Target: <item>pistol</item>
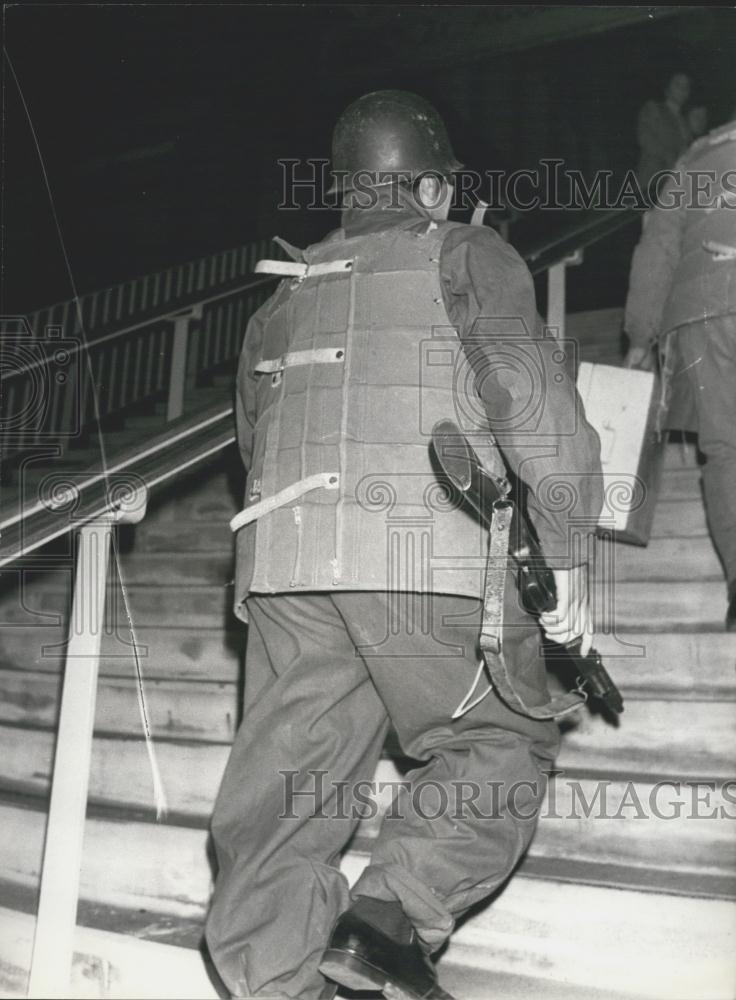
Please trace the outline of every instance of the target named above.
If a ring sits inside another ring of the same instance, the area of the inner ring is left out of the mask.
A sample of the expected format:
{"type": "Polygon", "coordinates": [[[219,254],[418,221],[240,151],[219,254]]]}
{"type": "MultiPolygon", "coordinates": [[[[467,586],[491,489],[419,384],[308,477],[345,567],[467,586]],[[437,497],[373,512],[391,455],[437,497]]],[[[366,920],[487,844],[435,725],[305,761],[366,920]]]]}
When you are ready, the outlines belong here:
{"type": "MultiPolygon", "coordinates": [[[[481,465],[475,452],[462,431],[450,419],[436,423],[432,432],[432,445],[437,461],[452,484],[464,497],[486,526],[491,527],[494,502],[506,499],[511,491],[507,480],[495,477],[481,465]]],[[[510,535],[509,555],[517,571],[517,582],[522,606],[530,613],[537,616],[556,607],[557,601],[554,574],[546,564],[541,550],[519,506],[515,503],[510,535]]],[[[569,657],[577,671],[579,686],[587,696],[601,702],[612,712],[621,713],[624,709],[622,696],[603,664],[600,654],[592,648],[585,657],[581,652],[582,639],[578,639],[567,645],[558,647],[569,657]]]]}

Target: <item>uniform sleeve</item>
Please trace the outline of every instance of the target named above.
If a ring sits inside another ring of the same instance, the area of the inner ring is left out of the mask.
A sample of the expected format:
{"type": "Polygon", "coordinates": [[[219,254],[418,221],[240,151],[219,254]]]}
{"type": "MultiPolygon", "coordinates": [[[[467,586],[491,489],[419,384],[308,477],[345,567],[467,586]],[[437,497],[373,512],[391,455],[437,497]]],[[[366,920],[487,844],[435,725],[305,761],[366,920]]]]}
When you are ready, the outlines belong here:
{"type": "Polygon", "coordinates": [[[665,303],[669,294],[680,256],[685,215],[685,188],[673,178],[667,178],[659,197],[659,204],[644,215],[642,236],[633,254],[630,272],[629,286],[625,308],[624,327],[633,346],[648,347],[659,335],[665,303]]]}
{"type": "Polygon", "coordinates": [[[240,356],[236,383],[235,408],[237,443],[243,463],[247,472],[250,467],[252,459],[254,430],[257,418],[256,409],[256,380],[253,374],[256,358],[260,355],[263,339],[264,326],[271,307],[270,298],[251,317],[248,323],[240,356]]]}
{"type": "Polygon", "coordinates": [[[599,437],[585,418],[583,405],[575,387],[570,354],[560,342],[545,333],[536,310],[534,286],[530,272],[518,254],[489,228],[463,227],[450,231],[443,246],[440,267],[445,304],[451,322],[458,332],[491,427],[510,471],[528,487],[527,508],[548,562],[557,569],[585,562],[588,536],[593,532],[603,503],[599,437]]]}

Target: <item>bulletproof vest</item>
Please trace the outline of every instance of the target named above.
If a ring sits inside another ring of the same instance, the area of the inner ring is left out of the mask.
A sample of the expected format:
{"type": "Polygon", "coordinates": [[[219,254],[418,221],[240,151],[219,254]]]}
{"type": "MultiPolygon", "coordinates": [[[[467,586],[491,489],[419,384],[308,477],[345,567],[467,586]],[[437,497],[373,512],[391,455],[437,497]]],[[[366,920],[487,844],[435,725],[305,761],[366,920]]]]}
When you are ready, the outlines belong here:
{"type": "MultiPolygon", "coordinates": [[[[482,595],[488,537],[474,516],[440,483],[429,448],[434,422],[449,417],[462,427],[490,471],[502,478],[504,469],[493,442],[470,365],[444,306],[438,270],[442,241],[453,224],[426,223],[349,238],[341,231],[304,251],[295,276],[283,282],[266,314],[262,340],[246,346],[241,376],[254,380],[256,403],[253,462],[248,474],[246,509],[258,505],[258,517],[238,532],[238,592],[273,593],[294,590],[368,589],[482,595]]],[[[272,262],[286,274],[296,266],[272,262]]]]}
{"type": "MultiPolygon", "coordinates": [[[[736,312],[736,125],[732,122],[695,143],[675,168],[684,172],[713,171],[716,177],[715,185],[708,181],[704,207],[687,207],[685,211],[680,256],[669,295],[663,311],[662,332],[669,331],[683,324],[736,312]]],[[[686,197],[690,198],[693,173],[684,185],[686,197]]]]}

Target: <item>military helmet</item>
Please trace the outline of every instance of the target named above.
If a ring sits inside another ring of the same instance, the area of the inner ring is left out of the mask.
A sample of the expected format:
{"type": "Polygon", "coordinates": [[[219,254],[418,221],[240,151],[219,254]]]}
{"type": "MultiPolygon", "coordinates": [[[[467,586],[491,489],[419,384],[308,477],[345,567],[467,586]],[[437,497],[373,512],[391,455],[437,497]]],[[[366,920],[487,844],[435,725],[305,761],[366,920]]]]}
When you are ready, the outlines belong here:
{"type": "Polygon", "coordinates": [[[462,167],[453,152],[443,120],[431,104],[414,93],[397,90],[383,90],[364,95],[349,106],[340,117],[334,129],[332,147],[332,167],[339,177],[332,190],[340,186],[347,191],[352,185],[352,177],[361,170],[373,173],[408,173],[413,177],[423,172],[433,171],[446,176],[462,167]]]}

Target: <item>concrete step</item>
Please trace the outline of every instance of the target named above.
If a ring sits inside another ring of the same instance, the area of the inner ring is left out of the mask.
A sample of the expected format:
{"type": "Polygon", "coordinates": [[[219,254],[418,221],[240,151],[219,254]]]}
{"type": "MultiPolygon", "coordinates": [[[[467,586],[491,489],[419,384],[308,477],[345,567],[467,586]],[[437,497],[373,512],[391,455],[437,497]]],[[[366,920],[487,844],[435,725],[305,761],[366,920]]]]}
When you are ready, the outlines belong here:
{"type": "Polygon", "coordinates": [[[650,581],[654,587],[661,581],[675,581],[682,580],[684,573],[693,584],[706,580],[723,580],[723,569],[710,537],[705,534],[691,538],[667,537],[653,538],[645,548],[615,543],[601,539],[596,540],[595,560],[592,569],[593,574],[616,583],[628,581],[650,581]]]}
{"type": "MultiPolygon", "coordinates": [[[[564,740],[558,763],[563,770],[581,771],[595,777],[611,777],[727,780],[733,775],[733,761],[736,748],[736,702],[639,700],[629,700],[617,726],[584,708],[572,719],[563,720],[564,740]]],[[[240,705],[237,685],[217,682],[145,679],[146,714],[155,738],[183,740],[207,744],[231,741],[239,719],[240,705]]],[[[0,684],[3,700],[0,706],[0,720],[17,727],[54,727],[57,713],[58,675],[25,671],[1,671],[0,684]]],[[[96,719],[97,734],[139,738],[142,732],[136,679],[104,678],[99,685],[96,719]]],[[[18,730],[15,739],[23,740],[18,730]]]]}
{"type": "Polygon", "coordinates": [[[702,487],[701,483],[702,471],[701,467],[695,465],[682,468],[665,468],[663,472],[660,486],[659,499],[673,501],[691,499],[702,499],[702,487]]]}
{"type": "Polygon", "coordinates": [[[656,506],[652,524],[651,539],[669,537],[686,538],[707,535],[708,531],[704,506],[701,500],[696,497],[688,500],[678,500],[660,499],[656,506]]]}
{"type": "Polygon", "coordinates": [[[713,632],[722,631],[726,610],[726,582],[722,579],[700,580],[694,583],[685,580],[637,581],[620,581],[614,587],[606,586],[605,581],[597,581],[591,591],[591,603],[596,629],[601,632],[608,632],[615,628],[621,634],[630,631],[653,631],[662,633],[699,630],[713,632]]]}
{"type": "MultiPolygon", "coordinates": [[[[732,637],[726,633],[704,632],[663,634],[651,632],[597,635],[595,643],[625,697],[670,700],[734,700],[736,696],[736,649],[732,637]]],[[[141,668],[146,678],[237,682],[240,678],[248,629],[237,623],[231,633],[217,630],[140,628],[136,631],[141,668]]],[[[65,636],[62,628],[41,629],[31,628],[4,629],[0,637],[0,668],[58,672],[63,666],[64,648],[59,646],[65,636]]],[[[103,636],[100,675],[128,679],[135,677],[135,660],[128,633],[123,630],[118,634],[103,636]]]]}
{"type": "MultiPolygon", "coordinates": [[[[549,861],[547,867],[563,878],[610,879],[600,866],[614,867],[617,880],[623,871],[631,885],[666,885],[669,892],[699,893],[714,896],[736,895],[736,860],[733,825],[736,814],[736,788],[733,781],[703,781],[586,777],[584,771],[565,771],[560,763],[542,806],[540,823],[528,859],[539,865],[549,861]]],[[[166,825],[206,831],[229,747],[156,741],[156,753],[170,814],[166,825]]],[[[153,820],[153,796],[149,766],[142,740],[106,738],[95,738],[90,786],[91,809],[103,819],[111,812],[125,814],[126,821],[145,823],[153,820]]],[[[345,793],[341,814],[361,818],[360,837],[366,844],[376,836],[383,815],[387,812],[389,825],[413,810],[433,814],[442,806],[432,785],[423,789],[416,779],[409,789],[405,762],[382,759],[372,781],[361,786],[359,803],[345,793]]],[[[17,808],[9,792],[23,793],[19,808],[27,809],[29,801],[40,809],[48,787],[53,738],[49,731],[29,730],[21,747],[9,727],[0,725],[0,746],[4,750],[0,781],[10,810],[17,808]]],[[[488,793],[473,800],[476,808],[488,813],[488,822],[493,822],[493,806],[488,793]]],[[[143,839],[155,835],[157,828],[141,835],[143,839]]]]}
{"type": "MultiPolygon", "coordinates": [[[[70,997],[87,996],[92,987],[98,996],[139,1000],[175,1000],[213,1000],[219,995],[212,981],[212,972],[196,946],[169,943],[167,939],[178,936],[164,919],[152,920],[142,928],[136,914],[123,910],[83,907],[75,938],[75,950],[70,997]],[[100,922],[101,918],[117,929],[110,930],[88,924],[93,921],[100,922]]],[[[462,1000],[521,1000],[538,997],[542,1000],[632,1000],[636,995],[562,980],[536,979],[518,972],[503,972],[470,965],[455,964],[444,957],[441,975],[443,986],[462,1000]]],[[[35,921],[30,913],[7,906],[0,909],[0,931],[3,944],[0,954],[0,996],[25,997],[35,921]]],[[[348,995],[338,991],[339,998],[348,995]]]]}
{"type": "Polygon", "coordinates": [[[161,553],[151,550],[141,551],[137,545],[135,550],[125,555],[123,565],[126,583],[130,584],[165,587],[170,586],[208,585],[217,586],[228,585],[234,578],[234,548],[230,537],[230,546],[220,551],[205,550],[193,557],[191,553],[185,551],[161,553]]]}
{"type": "Polygon", "coordinates": [[[736,749],[736,702],[640,700],[629,700],[617,726],[605,723],[600,717],[589,712],[580,712],[564,731],[563,745],[557,763],[563,770],[574,770],[603,776],[622,775],[632,778],[647,775],[696,780],[714,778],[730,779],[733,774],[733,762],[736,749]]]}
{"type": "Polygon", "coordinates": [[[445,965],[486,971],[490,998],[495,973],[513,973],[539,981],[540,997],[545,983],[566,984],[573,990],[586,987],[658,1000],[691,1000],[695,997],[724,1000],[734,995],[736,976],[732,958],[736,937],[736,908],[729,902],[674,897],[516,877],[489,907],[472,917],[458,930],[440,964],[440,978],[449,990],[462,984],[462,973],[457,980],[443,974],[445,965]]]}
{"type": "Polygon", "coordinates": [[[623,632],[618,634],[598,635],[595,639],[596,647],[604,658],[609,670],[628,698],[659,696],[663,699],[685,700],[689,698],[733,700],[736,695],[736,645],[732,636],[724,632],[642,633],[623,632]]]}
{"type": "MultiPolygon", "coordinates": [[[[483,908],[462,923],[440,963],[440,978],[449,989],[443,968],[484,970],[492,983],[494,974],[512,974],[539,981],[543,996],[544,983],[569,983],[573,988],[605,986],[614,993],[650,998],[731,998],[736,981],[732,958],[736,929],[736,909],[732,902],[574,884],[518,874],[488,907],[483,908]]],[[[123,824],[93,817],[88,822],[81,890],[85,899],[146,910],[153,921],[162,914],[192,920],[202,916],[211,887],[211,873],[206,859],[204,831],[129,822],[123,824]],[[111,856],[121,861],[111,865],[111,856]]],[[[6,871],[15,873],[11,881],[32,887],[37,880],[31,857],[40,858],[44,815],[36,810],[2,807],[4,828],[10,831],[11,853],[2,859],[6,871]]],[[[343,861],[343,870],[352,883],[369,860],[365,853],[353,850],[343,861]]]]}
{"type": "Polygon", "coordinates": [[[624,310],[620,307],[602,309],[587,310],[570,313],[566,316],[565,338],[573,339],[582,346],[603,342],[608,343],[619,340],[622,328],[624,310]]]}
{"type": "MultiPolygon", "coordinates": [[[[230,749],[230,744],[156,739],[155,750],[169,809],[187,822],[204,827],[211,813],[230,749]]],[[[143,819],[156,815],[150,767],[141,725],[137,733],[124,736],[95,736],[90,773],[89,796],[91,802],[134,809],[143,819]]],[[[47,794],[55,743],[55,733],[50,729],[19,728],[0,724],[0,786],[38,795],[47,794]]]]}
{"type": "MultiPolygon", "coordinates": [[[[223,994],[213,984],[214,974],[193,939],[202,935],[201,923],[158,919],[142,921],[137,912],[109,907],[90,907],[82,903],[75,939],[75,950],[70,997],[87,996],[92,988],[95,995],[112,998],[209,1000],[223,994]]],[[[598,990],[589,986],[577,987],[565,982],[541,981],[517,974],[494,971],[490,983],[487,971],[469,966],[455,966],[445,961],[442,968],[442,980],[461,1000],[489,1000],[491,990],[494,1000],[525,1000],[534,995],[550,1000],[631,1000],[631,995],[598,990]]],[[[5,885],[7,904],[0,911],[0,997],[26,997],[34,927],[32,912],[33,901],[15,887],[5,885]],[[18,908],[12,910],[10,902],[18,902],[18,908]]],[[[338,998],[349,995],[338,990],[338,998]]]]}
{"type": "Polygon", "coordinates": [[[229,528],[229,520],[237,511],[233,510],[227,519],[214,514],[211,520],[178,520],[160,519],[144,520],[137,525],[123,527],[121,537],[128,539],[125,546],[133,546],[135,551],[155,553],[183,553],[190,554],[192,559],[198,559],[201,552],[213,552],[232,553],[234,549],[234,537],[229,528]]]}
{"type": "MultiPolygon", "coordinates": [[[[700,877],[703,892],[710,882],[710,894],[736,896],[736,781],[711,787],[695,784],[588,777],[564,772],[552,776],[540,815],[540,820],[529,854],[529,860],[547,859],[552,866],[564,859],[566,863],[614,866],[617,870],[646,869],[649,880],[657,876],[662,884],[669,878],[675,887],[679,877],[700,877]]],[[[474,808],[492,824],[500,809],[493,801],[490,788],[460,790],[457,801],[443,801],[430,779],[423,790],[420,778],[408,789],[405,782],[412,779],[403,762],[383,759],[369,788],[361,788],[360,802],[345,794],[342,807],[345,814],[356,810],[364,815],[357,832],[367,845],[378,835],[382,822],[390,829],[412,814],[435,816],[441,809],[458,814],[474,808]]]]}
{"type": "MultiPolygon", "coordinates": [[[[124,928],[122,933],[79,924],[74,934],[74,957],[69,995],[72,999],[92,996],[133,1000],[214,1000],[222,995],[213,983],[212,974],[196,946],[171,945],[159,936],[168,930],[167,921],[149,920],[143,927],[132,911],[118,911],[116,923],[124,928]]],[[[11,998],[26,996],[36,918],[30,913],[4,906],[0,910],[0,996],[11,998]]],[[[99,919],[99,908],[82,907],[80,917],[89,920],[99,919]]]]}
{"type": "Polygon", "coordinates": [[[454,997],[465,1000],[529,1000],[533,997],[547,1000],[631,1000],[633,994],[625,994],[602,987],[598,988],[587,984],[579,985],[563,981],[539,980],[521,973],[501,972],[495,969],[491,972],[471,965],[457,965],[446,959],[442,959],[441,981],[444,987],[454,997]]]}
{"type": "MultiPolygon", "coordinates": [[[[247,630],[239,623],[232,632],[217,630],[136,628],[138,658],[144,677],[236,683],[241,677],[247,630]]],[[[0,635],[0,669],[47,671],[56,674],[63,668],[65,650],[63,628],[53,629],[7,628],[0,635]]],[[[128,631],[103,636],[100,675],[130,679],[135,676],[136,660],[128,631]]]]}
{"type": "Polygon", "coordinates": [[[166,500],[151,511],[150,520],[157,525],[167,525],[181,521],[212,524],[221,523],[227,526],[229,521],[242,507],[241,499],[244,485],[242,479],[235,473],[231,474],[217,473],[198,489],[176,499],[166,500]]]}
{"type": "MultiPolygon", "coordinates": [[[[597,629],[602,632],[611,631],[614,625],[619,632],[632,631],[682,632],[722,630],[726,606],[725,581],[708,579],[696,582],[664,580],[654,585],[648,581],[621,581],[612,589],[599,579],[593,589],[591,599],[597,629]]],[[[216,584],[195,584],[159,586],[131,583],[126,590],[133,620],[138,626],[232,628],[235,620],[232,614],[232,588],[225,579],[216,584]]],[[[28,579],[21,594],[10,588],[0,597],[0,623],[11,625],[28,625],[59,622],[67,607],[69,593],[68,570],[64,581],[58,573],[54,583],[48,576],[44,581],[28,579]]],[[[118,623],[122,629],[127,621],[119,584],[110,584],[105,615],[109,623],[118,623]]]]}
{"type": "MultiPolygon", "coordinates": [[[[712,742],[725,738],[729,749],[723,749],[720,757],[699,738],[688,758],[686,740],[677,741],[668,753],[666,745],[657,752],[646,747],[646,734],[635,733],[633,724],[625,740],[604,739],[608,732],[596,726],[594,732],[567,738],[557,764],[566,774],[605,781],[627,779],[656,782],[662,779],[695,782],[729,781],[732,771],[733,723],[720,708],[711,721],[701,711],[693,723],[713,721],[715,733],[712,742]]],[[[210,808],[227,756],[229,740],[214,741],[215,733],[226,734],[231,728],[227,713],[217,715],[218,705],[204,705],[203,713],[209,717],[209,739],[191,725],[188,731],[174,718],[170,725],[153,725],[165,786],[172,797],[172,808],[179,811],[206,813],[210,808]],[[192,768],[182,772],[184,764],[192,768]]],[[[91,796],[143,806],[151,804],[151,789],[141,725],[131,697],[126,702],[125,718],[115,722],[110,733],[100,728],[95,738],[91,796]]],[[[53,732],[47,727],[35,729],[27,721],[21,730],[11,722],[0,726],[0,779],[7,784],[17,782],[41,788],[47,783],[53,744],[53,732]]],[[[669,719],[681,722],[683,713],[659,712],[656,728],[659,734],[669,719]]],[[[101,704],[115,702],[115,692],[101,695],[101,704]]],[[[11,705],[5,711],[6,716],[19,716],[21,709],[11,705]]],[[[230,718],[238,716],[235,698],[230,700],[230,718]]],[[[37,715],[43,715],[43,706],[31,709],[37,715]]],[[[54,709],[46,707],[46,714],[52,717],[54,709]]]]}
{"type": "Polygon", "coordinates": [[[687,439],[677,440],[671,433],[664,447],[664,470],[694,468],[698,466],[698,448],[692,435],[687,435],[687,439]]]}
{"type": "MultiPolygon", "coordinates": [[[[152,732],[157,736],[211,742],[231,742],[239,719],[238,691],[235,684],[209,681],[157,680],[144,675],[146,713],[152,732]]],[[[60,675],[54,673],[10,670],[0,672],[0,721],[20,726],[55,727],[58,713],[60,675]]],[[[136,735],[142,733],[138,684],[132,672],[130,679],[104,677],[98,684],[95,724],[97,732],[136,735]]]]}
{"type": "MultiPolygon", "coordinates": [[[[196,585],[182,587],[132,586],[127,589],[127,598],[134,623],[140,626],[176,628],[181,627],[195,627],[220,629],[232,627],[234,621],[231,612],[231,590],[224,583],[218,586],[196,585]]],[[[0,623],[4,625],[21,625],[60,624],[66,614],[69,601],[69,590],[47,584],[35,586],[29,582],[21,596],[14,593],[4,595],[0,601],[0,623]]],[[[120,587],[111,584],[108,588],[105,613],[106,628],[124,631],[127,616],[120,587]]]]}

